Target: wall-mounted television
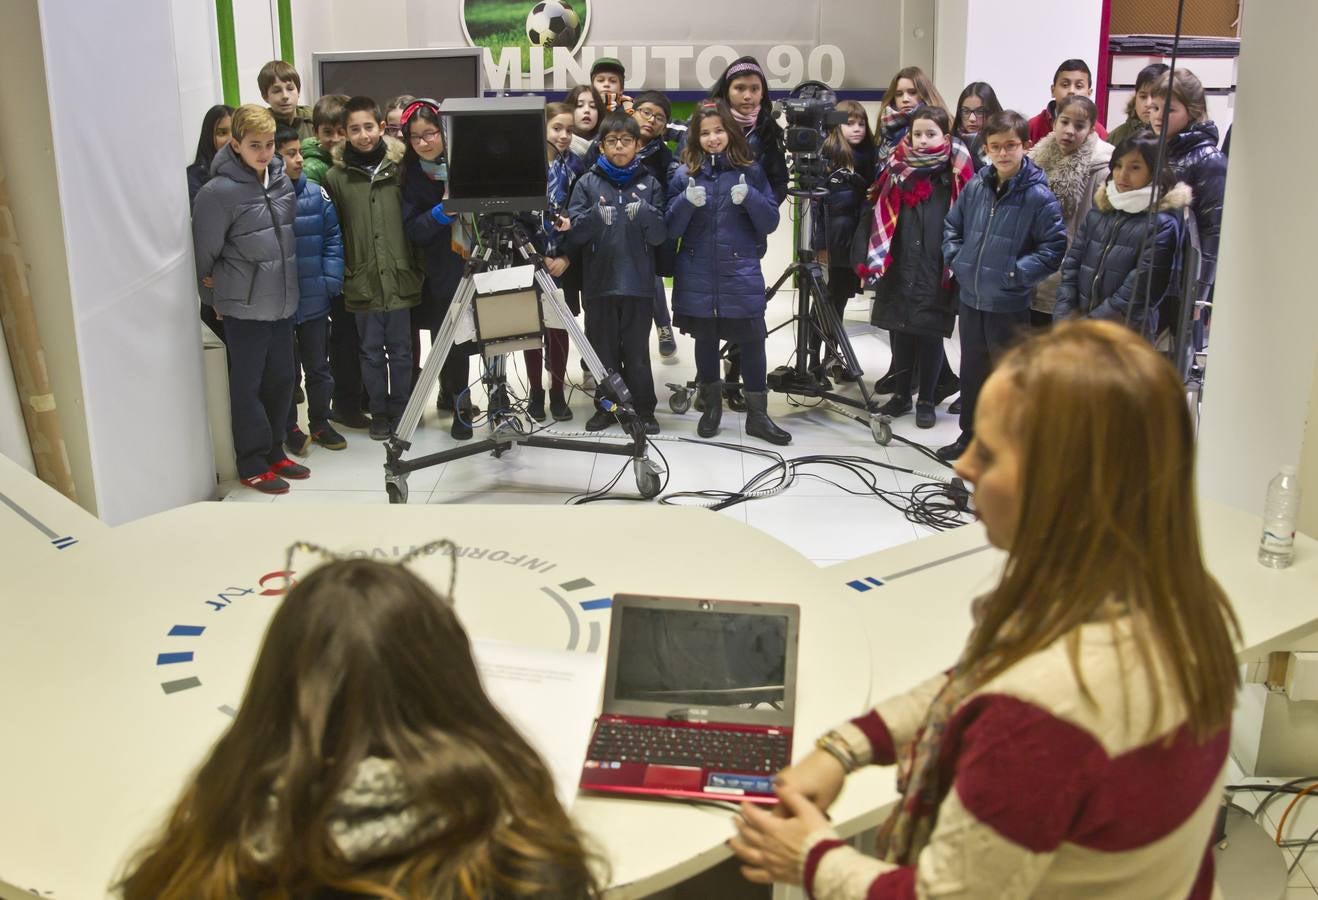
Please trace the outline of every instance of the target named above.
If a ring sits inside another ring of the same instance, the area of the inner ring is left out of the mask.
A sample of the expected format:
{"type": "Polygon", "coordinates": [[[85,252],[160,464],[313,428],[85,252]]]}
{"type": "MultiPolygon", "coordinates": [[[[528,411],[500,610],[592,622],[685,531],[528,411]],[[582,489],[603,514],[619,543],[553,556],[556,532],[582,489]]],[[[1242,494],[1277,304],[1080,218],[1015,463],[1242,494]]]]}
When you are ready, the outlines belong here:
{"type": "Polygon", "coordinates": [[[317,99],[328,94],[363,95],[373,97],[382,107],[391,98],[403,94],[432,98],[441,102],[450,98],[476,98],[482,96],[485,88],[481,47],[459,47],[345,52],[318,52],[313,54],[313,97],[317,99]]]}

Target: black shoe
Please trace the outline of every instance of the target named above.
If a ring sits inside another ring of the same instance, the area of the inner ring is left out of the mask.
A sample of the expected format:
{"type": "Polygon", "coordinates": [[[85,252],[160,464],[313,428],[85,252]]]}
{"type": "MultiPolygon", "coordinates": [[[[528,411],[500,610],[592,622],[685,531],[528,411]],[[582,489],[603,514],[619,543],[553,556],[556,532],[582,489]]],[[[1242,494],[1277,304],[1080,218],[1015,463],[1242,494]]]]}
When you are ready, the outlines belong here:
{"type": "Polygon", "coordinates": [[[343,411],[335,408],[329,415],[330,420],[338,423],[346,428],[364,430],[369,429],[371,422],[370,417],[361,411],[355,410],[343,411]]]}
{"type": "Polygon", "coordinates": [[[703,411],[697,427],[697,434],[703,438],[711,438],[719,434],[722,412],[722,400],[721,385],[718,381],[699,385],[699,396],[702,402],[703,411]]]}
{"type": "Polygon", "coordinates": [[[962,399],[959,397],[949,405],[948,412],[953,415],[960,415],[962,408],[962,399]]]}
{"type": "Polygon", "coordinates": [[[935,392],[935,404],[940,403],[948,397],[959,392],[961,388],[960,379],[945,367],[937,384],[935,392]]]}
{"type": "Polygon", "coordinates": [[[916,416],[915,420],[918,428],[925,429],[934,428],[937,419],[935,407],[934,403],[927,403],[921,402],[916,404],[916,416]]]}
{"type": "Polygon", "coordinates": [[[589,432],[595,432],[604,430],[616,424],[616,418],[613,413],[607,412],[601,409],[597,409],[595,413],[589,418],[585,424],[585,430],[589,432]]]}
{"type": "Polygon", "coordinates": [[[473,436],[474,430],[470,420],[466,415],[459,414],[455,412],[450,427],[450,436],[456,440],[463,441],[470,440],[473,436]]]}
{"type": "Polygon", "coordinates": [[[946,462],[955,461],[965,452],[971,441],[972,436],[963,432],[957,440],[950,444],[938,449],[935,454],[942,460],[946,462]]]}
{"type": "Polygon", "coordinates": [[[311,443],[311,438],[299,428],[296,426],[286,434],[284,442],[285,448],[291,453],[300,457],[305,457],[308,453],[311,443]]]}
{"type": "Polygon", "coordinates": [[[545,402],[545,392],[542,390],[532,390],[527,406],[527,413],[530,418],[537,422],[544,422],[546,419],[545,402]]]}
{"type": "Polygon", "coordinates": [[[767,391],[746,391],[745,395],[748,411],[745,423],[745,432],[750,435],[780,446],[790,443],[792,435],[778,427],[767,414],[767,391]]]}
{"type": "Polygon", "coordinates": [[[880,414],[895,418],[903,415],[911,411],[912,407],[912,401],[910,397],[902,394],[894,394],[887,402],[878,407],[877,412],[880,414]]]}
{"type": "Polygon", "coordinates": [[[344,450],[347,445],[346,439],[330,425],[326,424],[312,431],[311,440],[323,447],[330,450],[344,450]]]}
{"type": "Polygon", "coordinates": [[[653,413],[640,415],[638,417],[644,428],[645,434],[650,435],[655,435],[659,434],[661,430],[658,422],[653,413]]]}
{"type": "Polygon", "coordinates": [[[675,355],[677,349],[673,330],[671,326],[658,326],[657,330],[658,336],[658,346],[661,357],[665,358],[669,358],[675,355]]]}
{"type": "Polygon", "coordinates": [[[306,402],[306,396],[302,386],[299,384],[294,387],[293,402],[296,404],[302,404],[306,402]]]}
{"type": "Polygon", "coordinates": [[[740,388],[733,387],[724,389],[724,397],[728,407],[732,410],[738,412],[745,412],[748,408],[748,403],[740,388]]]}
{"type": "Polygon", "coordinates": [[[874,387],[874,393],[879,394],[887,394],[894,393],[896,389],[895,378],[896,380],[896,374],[890,366],[889,371],[877,380],[874,387]]]}
{"type": "Polygon", "coordinates": [[[372,440],[383,441],[389,439],[392,433],[392,429],[390,419],[386,416],[372,416],[369,427],[369,435],[372,440]]]}
{"type": "Polygon", "coordinates": [[[570,421],[573,417],[573,413],[566,400],[562,389],[550,389],[549,394],[550,414],[555,421],[570,421]]]}

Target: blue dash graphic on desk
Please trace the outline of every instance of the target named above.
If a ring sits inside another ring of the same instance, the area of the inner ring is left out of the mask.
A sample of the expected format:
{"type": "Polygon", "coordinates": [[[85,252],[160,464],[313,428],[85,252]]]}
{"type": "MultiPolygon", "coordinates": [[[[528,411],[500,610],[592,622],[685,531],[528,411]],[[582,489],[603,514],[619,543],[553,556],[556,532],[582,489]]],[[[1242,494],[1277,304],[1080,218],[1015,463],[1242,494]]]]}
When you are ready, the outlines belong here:
{"type": "Polygon", "coordinates": [[[581,601],[579,604],[582,609],[588,611],[592,610],[609,608],[612,604],[612,599],[608,597],[585,601],[581,601]]]}
{"type": "Polygon", "coordinates": [[[863,579],[858,579],[847,582],[847,586],[858,592],[865,592],[870,590],[874,587],[882,587],[884,583],[881,579],[870,576],[863,579]]]}

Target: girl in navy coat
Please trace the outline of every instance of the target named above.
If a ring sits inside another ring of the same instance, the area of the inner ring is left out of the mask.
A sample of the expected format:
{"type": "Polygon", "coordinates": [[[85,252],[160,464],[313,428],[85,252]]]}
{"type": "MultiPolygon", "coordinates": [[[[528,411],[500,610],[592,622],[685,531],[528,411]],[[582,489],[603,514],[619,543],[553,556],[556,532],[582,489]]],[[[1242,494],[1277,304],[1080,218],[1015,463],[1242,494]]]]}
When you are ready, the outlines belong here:
{"type": "Polygon", "coordinates": [[[685,333],[693,335],[703,410],[697,434],[709,438],[718,433],[723,408],[719,375],[719,342],[726,339],[739,347],[747,407],[746,433],[779,445],[790,443],[791,435],[777,427],[767,415],[765,287],[760,261],[767,249],[767,237],[779,224],[779,209],[770,185],[726,103],[718,100],[702,101],[691,121],[688,139],[668,188],[667,224],[671,236],[680,237],[673,296],[674,323],[685,333]]]}
{"type": "MultiPolygon", "coordinates": [[[[407,146],[402,166],[402,209],[407,236],[422,254],[425,273],[421,303],[411,309],[414,347],[413,361],[421,361],[419,331],[425,329],[435,336],[442,325],[464,270],[464,259],[452,247],[452,217],[445,212],[443,202],[447,194],[447,172],[443,134],[436,104],[423,100],[408,105],[402,116],[402,137],[407,146]]],[[[476,412],[468,393],[469,357],[475,347],[469,343],[452,347],[441,370],[438,408],[445,409],[447,400],[454,412],[450,433],[456,440],[467,440],[473,436],[472,420],[476,412]]],[[[420,371],[414,370],[414,383],[420,371]]]]}

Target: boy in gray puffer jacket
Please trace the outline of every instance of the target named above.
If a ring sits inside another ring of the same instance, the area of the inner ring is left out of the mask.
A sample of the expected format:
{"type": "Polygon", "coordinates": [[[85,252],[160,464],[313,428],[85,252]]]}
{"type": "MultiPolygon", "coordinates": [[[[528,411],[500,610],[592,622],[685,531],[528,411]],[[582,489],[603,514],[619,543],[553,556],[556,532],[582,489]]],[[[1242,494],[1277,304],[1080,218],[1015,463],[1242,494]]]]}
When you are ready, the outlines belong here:
{"type": "Polygon", "coordinates": [[[228,354],[231,421],[239,477],[244,484],[266,493],[287,493],[286,478],[305,479],[310,471],[286,458],[281,444],[293,391],[293,317],[300,302],[294,226],[297,204],[295,191],[274,151],[275,123],[270,111],[262,107],[247,104],[233,113],[231,142],[218,152],[211,168],[212,177],[197,195],[193,213],[194,254],[202,301],[225,321],[228,354]]]}

